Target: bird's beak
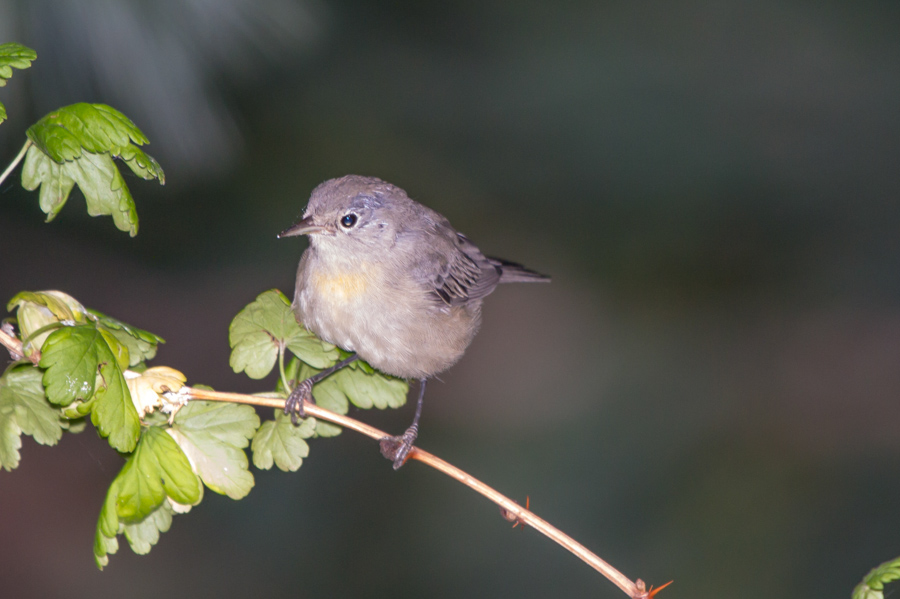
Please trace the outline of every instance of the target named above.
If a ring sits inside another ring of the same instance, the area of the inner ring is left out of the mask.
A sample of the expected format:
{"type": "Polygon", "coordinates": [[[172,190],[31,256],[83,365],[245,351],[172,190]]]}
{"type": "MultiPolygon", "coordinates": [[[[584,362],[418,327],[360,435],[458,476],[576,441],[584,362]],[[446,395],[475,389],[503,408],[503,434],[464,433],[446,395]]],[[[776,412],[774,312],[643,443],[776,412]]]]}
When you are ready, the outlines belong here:
{"type": "Polygon", "coordinates": [[[312,223],[311,217],[308,217],[301,220],[295,224],[278,234],[277,238],[282,238],[286,237],[303,235],[321,233],[327,231],[326,227],[316,225],[312,223]]]}

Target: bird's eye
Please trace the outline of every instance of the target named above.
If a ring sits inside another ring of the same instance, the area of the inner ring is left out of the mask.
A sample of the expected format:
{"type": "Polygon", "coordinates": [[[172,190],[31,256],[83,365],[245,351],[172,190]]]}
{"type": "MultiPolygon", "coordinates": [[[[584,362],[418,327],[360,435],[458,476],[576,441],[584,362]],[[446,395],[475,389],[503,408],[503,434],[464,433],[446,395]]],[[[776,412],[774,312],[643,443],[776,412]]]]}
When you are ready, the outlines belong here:
{"type": "Polygon", "coordinates": [[[352,227],[356,224],[357,220],[357,216],[352,213],[348,213],[341,218],[340,222],[341,226],[348,229],[352,227]]]}

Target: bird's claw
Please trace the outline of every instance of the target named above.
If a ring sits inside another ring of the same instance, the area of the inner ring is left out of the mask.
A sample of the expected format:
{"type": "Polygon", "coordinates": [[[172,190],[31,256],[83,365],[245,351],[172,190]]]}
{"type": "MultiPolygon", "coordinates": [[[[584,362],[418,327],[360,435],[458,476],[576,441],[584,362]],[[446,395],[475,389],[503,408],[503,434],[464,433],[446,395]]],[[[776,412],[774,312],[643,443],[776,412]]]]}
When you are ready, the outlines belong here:
{"type": "Polygon", "coordinates": [[[312,393],[313,381],[310,379],[305,379],[297,384],[290,394],[285,403],[284,412],[285,415],[290,415],[294,426],[299,426],[299,419],[306,418],[304,402],[315,403],[312,393]]]}
{"type": "Polygon", "coordinates": [[[417,438],[417,429],[411,427],[399,436],[389,436],[383,437],[380,441],[380,449],[383,456],[387,459],[392,461],[394,470],[398,469],[405,463],[414,447],[414,443],[417,438]]]}

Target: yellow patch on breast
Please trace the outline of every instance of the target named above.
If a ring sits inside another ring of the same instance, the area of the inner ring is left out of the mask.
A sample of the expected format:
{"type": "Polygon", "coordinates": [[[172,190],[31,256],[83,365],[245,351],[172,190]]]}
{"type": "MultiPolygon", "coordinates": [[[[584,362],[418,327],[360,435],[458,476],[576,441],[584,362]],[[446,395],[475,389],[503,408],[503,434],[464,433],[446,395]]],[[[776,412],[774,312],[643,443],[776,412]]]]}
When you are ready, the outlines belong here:
{"type": "Polygon", "coordinates": [[[313,277],[313,284],[316,288],[317,293],[339,300],[346,301],[356,299],[366,292],[369,284],[368,276],[361,274],[340,273],[342,274],[331,275],[319,274],[313,277]]]}

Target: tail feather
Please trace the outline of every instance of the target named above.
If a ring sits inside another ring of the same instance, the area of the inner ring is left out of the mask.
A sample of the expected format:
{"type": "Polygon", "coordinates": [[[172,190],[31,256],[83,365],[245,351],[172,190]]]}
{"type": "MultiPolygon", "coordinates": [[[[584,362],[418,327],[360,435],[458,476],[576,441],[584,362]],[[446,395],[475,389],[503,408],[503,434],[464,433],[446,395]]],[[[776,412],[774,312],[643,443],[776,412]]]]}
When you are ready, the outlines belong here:
{"type": "Polygon", "coordinates": [[[520,265],[520,264],[497,258],[489,258],[489,260],[499,267],[501,273],[499,283],[536,282],[551,282],[551,277],[544,275],[520,265]]]}

